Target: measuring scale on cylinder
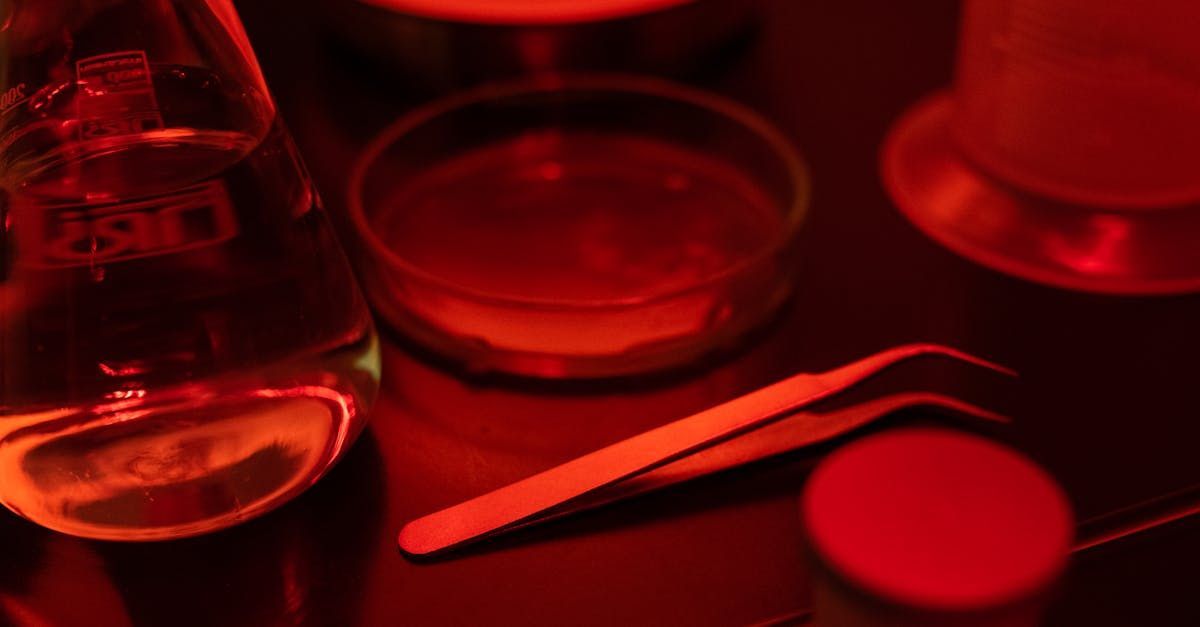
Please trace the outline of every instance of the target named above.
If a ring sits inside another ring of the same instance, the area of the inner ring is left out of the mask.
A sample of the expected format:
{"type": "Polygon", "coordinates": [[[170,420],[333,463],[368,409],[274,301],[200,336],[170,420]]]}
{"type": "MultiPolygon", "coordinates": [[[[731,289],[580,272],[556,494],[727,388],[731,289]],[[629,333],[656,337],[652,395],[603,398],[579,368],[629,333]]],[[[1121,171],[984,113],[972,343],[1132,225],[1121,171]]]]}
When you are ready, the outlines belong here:
{"type": "Polygon", "coordinates": [[[378,385],[378,350],[368,310],[267,90],[230,2],[18,0],[0,14],[0,89],[0,209],[3,213],[0,270],[0,502],[47,528],[90,537],[133,541],[186,536],[222,528],[270,510],[308,487],[337,460],[361,430],[378,385]]]}

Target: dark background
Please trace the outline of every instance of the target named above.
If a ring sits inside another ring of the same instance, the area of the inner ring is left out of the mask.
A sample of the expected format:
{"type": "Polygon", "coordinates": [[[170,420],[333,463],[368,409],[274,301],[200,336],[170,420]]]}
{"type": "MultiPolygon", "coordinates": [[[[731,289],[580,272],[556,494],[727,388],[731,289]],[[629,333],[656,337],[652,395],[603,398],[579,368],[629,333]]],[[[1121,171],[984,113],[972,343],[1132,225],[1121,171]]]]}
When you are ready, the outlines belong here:
{"type": "MultiPolygon", "coordinates": [[[[310,492],[271,515],[229,531],[178,542],[137,545],[95,543],[53,534],[9,515],[0,516],[0,613],[18,624],[435,625],[745,625],[806,608],[807,578],[795,499],[818,452],[769,462],[521,533],[447,561],[417,564],[400,557],[393,540],[402,523],[796,372],[820,370],[913,339],[944,342],[1013,366],[1023,375],[1017,384],[946,364],[918,364],[866,386],[861,395],[914,386],[953,394],[1013,414],[1015,425],[990,432],[1040,460],[1064,484],[1083,520],[1200,482],[1196,389],[1200,297],[1120,298],[1074,293],[1033,285],[976,267],[927,241],[894,210],[877,180],[877,150],[891,122],[914,100],[951,82],[958,5],[950,0],[913,2],[774,0],[760,32],[712,66],[683,80],[733,97],[769,115],[805,153],[814,181],[813,209],[797,244],[802,265],[795,302],[745,350],[687,373],[646,384],[565,388],[463,380],[417,356],[386,334],[384,389],[369,431],[340,466],[310,492]]],[[[284,114],[334,217],[342,210],[347,167],[367,139],[405,109],[429,96],[329,39],[309,2],[243,0],[237,3],[284,114]]],[[[1051,611],[1051,625],[1200,625],[1200,521],[1185,521],[1079,555],[1051,611]]],[[[935,418],[910,412],[888,420],[889,425],[935,418]]]]}

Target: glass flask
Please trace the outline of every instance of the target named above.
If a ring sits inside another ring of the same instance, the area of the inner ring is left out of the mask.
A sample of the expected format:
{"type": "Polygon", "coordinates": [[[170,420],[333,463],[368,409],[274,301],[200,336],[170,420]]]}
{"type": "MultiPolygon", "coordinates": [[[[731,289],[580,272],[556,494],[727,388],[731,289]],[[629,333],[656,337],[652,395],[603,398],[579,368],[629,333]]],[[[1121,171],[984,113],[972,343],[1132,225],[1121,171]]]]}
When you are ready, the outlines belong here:
{"type": "Polygon", "coordinates": [[[267,89],[230,0],[0,0],[0,356],[0,502],[34,522],[69,534],[115,540],[150,540],[194,535],[226,527],[270,510],[308,487],[332,465],[359,434],[378,387],[379,357],[370,313],[267,89]]]}

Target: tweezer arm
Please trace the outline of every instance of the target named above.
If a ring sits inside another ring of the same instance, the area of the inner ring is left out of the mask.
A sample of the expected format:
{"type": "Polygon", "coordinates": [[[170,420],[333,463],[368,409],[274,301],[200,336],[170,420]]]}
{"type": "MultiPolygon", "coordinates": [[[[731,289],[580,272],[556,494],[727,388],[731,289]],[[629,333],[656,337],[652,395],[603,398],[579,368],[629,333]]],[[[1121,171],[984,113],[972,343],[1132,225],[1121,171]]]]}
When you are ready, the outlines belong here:
{"type": "Polygon", "coordinates": [[[826,393],[829,388],[819,388],[811,375],[800,375],[673,423],[668,424],[599,450],[479,497],[412,522],[401,530],[398,541],[402,550],[413,555],[424,555],[451,548],[499,528],[519,523],[554,507],[688,455],[742,432],[803,402],[813,402],[826,393]],[[784,393],[791,386],[813,390],[796,401],[784,393]]]}
{"type": "Polygon", "coordinates": [[[401,530],[398,540],[401,550],[412,555],[427,555],[459,546],[499,529],[524,522],[560,505],[671,462],[781,418],[789,412],[841,391],[898,362],[923,354],[942,354],[1002,371],[1006,370],[952,349],[930,344],[917,344],[891,349],[846,366],[820,374],[800,374],[683,419],[646,432],[481,496],[414,521],[401,530]]]}
{"type": "Polygon", "coordinates": [[[487,538],[575,514],[712,474],[753,463],[823,442],[859,429],[901,409],[918,406],[936,407],[956,414],[1004,424],[1010,422],[1009,418],[954,398],[926,392],[907,392],[884,397],[826,413],[817,413],[801,410],[737,437],[627,479],[518,524],[507,526],[488,534],[487,538]]]}

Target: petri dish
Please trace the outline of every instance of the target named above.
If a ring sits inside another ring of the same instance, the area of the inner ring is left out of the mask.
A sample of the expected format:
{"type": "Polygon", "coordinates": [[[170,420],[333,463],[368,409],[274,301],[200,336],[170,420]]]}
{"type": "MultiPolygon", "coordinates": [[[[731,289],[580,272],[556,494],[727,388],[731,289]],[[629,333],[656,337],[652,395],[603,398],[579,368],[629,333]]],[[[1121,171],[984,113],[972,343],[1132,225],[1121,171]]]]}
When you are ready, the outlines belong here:
{"type": "Polygon", "coordinates": [[[591,378],[627,375],[688,363],[716,349],[729,346],[770,316],[791,293],[791,243],[808,207],[809,179],[800,156],[779,131],[750,109],[718,96],[656,79],[607,75],[576,75],[494,83],[433,102],[400,118],[372,141],[352,169],[348,206],[358,240],[357,258],[372,303],[386,323],[418,343],[472,371],[492,371],[548,378],[591,378]]]}

